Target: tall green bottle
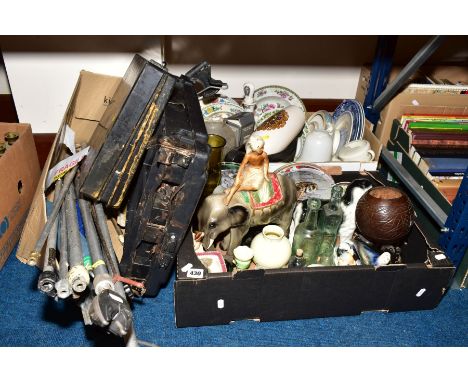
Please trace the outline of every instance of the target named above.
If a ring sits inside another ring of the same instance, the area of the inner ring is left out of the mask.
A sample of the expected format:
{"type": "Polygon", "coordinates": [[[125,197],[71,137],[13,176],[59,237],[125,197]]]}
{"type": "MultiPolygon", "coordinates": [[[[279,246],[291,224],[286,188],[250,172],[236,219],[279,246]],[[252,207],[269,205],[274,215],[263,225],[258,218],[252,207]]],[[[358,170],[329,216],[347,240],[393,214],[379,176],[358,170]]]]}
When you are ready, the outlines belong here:
{"type": "Polygon", "coordinates": [[[312,264],[328,266],[334,265],[334,257],[333,257],[337,234],[343,219],[343,212],[340,205],[343,193],[343,189],[338,185],[332,186],[330,202],[324,205],[319,216],[318,228],[321,234],[321,242],[318,248],[316,258],[312,260],[312,264]]]}
{"type": "Polygon", "coordinates": [[[317,225],[318,217],[321,204],[321,201],[317,199],[309,199],[307,203],[308,210],[304,222],[300,223],[295,230],[292,247],[292,256],[291,261],[293,260],[298,249],[303,250],[303,256],[305,260],[306,266],[310,265],[312,260],[315,256],[318,248],[317,248],[320,241],[320,236],[318,232],[317,225]]]}

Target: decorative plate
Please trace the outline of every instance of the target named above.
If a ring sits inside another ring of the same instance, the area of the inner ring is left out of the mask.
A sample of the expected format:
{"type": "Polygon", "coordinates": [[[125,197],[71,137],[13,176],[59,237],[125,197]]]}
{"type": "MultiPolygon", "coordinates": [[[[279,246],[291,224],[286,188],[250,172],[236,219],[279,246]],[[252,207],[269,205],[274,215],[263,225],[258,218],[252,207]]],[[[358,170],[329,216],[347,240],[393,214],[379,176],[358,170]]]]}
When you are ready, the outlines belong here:
{"type": "Polygon", "coordinates": [[[353,123],[354,119],[352,113],[348,112],[343,112],[336,120],[334,123],[334,131],[333,150],[333,154],[337,153],[338,151],[351,140],[353,129],[353,123]]]}
{"type": "Polygon", "coordinates": [[[333,114],[333,121],[335,125],[338,120],[343,113],[348,112],[352,115],[352,119],[353,119],[351,136],[350,140],[358,140],[362,138],[364,132],[364,128],[365,118],[364,111],[362,106],[359,101],[348,99],[350,100],[344,100],[335,110],[333,114]]]}
{"type": "Polygon", "coordinates": [[[324,129],[330,132],[334,129],[333,120],[332,115],[328,112],[324,110],[319,110],[311,115],[307,120],[305,124],[306,125],[303,130],[303,134],[304,138],[309,132],[315,128],[324,129]]]}
{"type": "Polygon", "coordinates": [[[297,94],[291,90],[285,87],[274,85],[269,85],[255,90],[253,97],[256,105],[254,115],[256,126],[260,125],[267,119],[280,110],[288,106],[293,105],[299,107],[305,114],[306,110],[305,106],[297,94]]]}
{"type": "Polygon", "coordinates": [[[238,113],[244,111],[244,110],[236,101],[231,98],[223,96],[220,96],[215,100],[207,104],[200,103],[202,113],[204,120],[211,121],[223,119],[238,113]]]}
{"type": "Polygon", "coordinates": [[[221,165],[221,176],[220,185],[225,189],[232,187],[234,183],[240,166],[238,163],[230,162],[222,162],[221,165]]]}
{"type": "Polygon", "coordinates": [[[216,251],[210,252],[204,252],[196,253],[197,257],[201,262],[207,269],[209,273],[218,273],[227,272],[227,268],[223,257],[221,253],[216,251]]]}
{"type": "Polygon", "coordinates": [[[307,163],[300,162],[298,163],[294,163],[288,164],[279,168],[275,171],[275,174],[286,175],[292,178],[296,185],[298,192],[298,200],[301,201],[312,198],[317,198],[323,200],[329,200],[331,196],[331,188],[335,183],[332,177],[326,173],[317,166],[307,163]]]}

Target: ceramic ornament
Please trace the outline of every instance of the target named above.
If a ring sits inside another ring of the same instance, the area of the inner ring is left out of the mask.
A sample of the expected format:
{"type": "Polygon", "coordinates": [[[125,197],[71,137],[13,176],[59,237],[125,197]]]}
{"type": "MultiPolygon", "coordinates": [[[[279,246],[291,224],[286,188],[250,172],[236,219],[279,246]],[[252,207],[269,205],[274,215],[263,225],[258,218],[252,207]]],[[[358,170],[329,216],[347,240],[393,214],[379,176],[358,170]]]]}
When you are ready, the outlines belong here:
{"type": "Polygon", "coordinates": [[[245,83],[243,86],[244,94],[244,98],[242,104],[244,108],[245,111],[253,112],[255,108],[254,94],[255,88],[253,84],[251,83],[245,83]]]}
{"type": "Polygon", "coordinates": [[[301,218],[304,210],[302,202],[298,202],[294,210],[293,214],[293,218],[290,226],[289,233],[289,240],[291,245],[292,245],[296,228],[300,223],[301,218]]]}
{"type": "Polygon", "coordinates": [[[302,129],[305,121],[305,113],[299,108],[295,106],[288,106],[270,117],[261,124],[252,135],[258,136],[262,137],[265,142],[265,150],[269,155],[278,153],[284,150],[294,139],[302,129]]]}
{"type": "Polygon", "coordinates": [[[246,154],[239,168],[233,186],[221,194],[213,194],[205,198],[197,214],[199,230],[203,232],[203,248],[207,250],[212,247],[215,242],[220,241],[221,249],[226,251],[228,257],[232,257],[234,249],[240,245],[243,238],[248,232],[250,227],[273,223],[277,224],[286,232],[288,231],[297,197],[296,184],[288,176],[269,173],[268,168],[269,159],[263,150],[263,140],[259,137],[251,136],[248,142],[249,150],[246,154]]]}
{"type": "Polygon", "coordinates": [[[285,236],[284,230],[280,227],[275,225],[269,225],[264,227],[261,233],[254,237],[251,245],[254,255],[253,259],[258,269],[270,269],[281,268],[287,264],[291,256],[291,246],[288,239],[285,236]]]}
{"type": "Polygon", "coordinates": [[[361,179],[357,179],[349,184],[346,190],[341,203],[341,207],[343,211],[343,221],[340,227],[339,232],[340,242],[351,240],[356,228],[356,208],[358,203],[361,198],[372,186],[372,183],[368,180],[363,178],[361,179]]]}

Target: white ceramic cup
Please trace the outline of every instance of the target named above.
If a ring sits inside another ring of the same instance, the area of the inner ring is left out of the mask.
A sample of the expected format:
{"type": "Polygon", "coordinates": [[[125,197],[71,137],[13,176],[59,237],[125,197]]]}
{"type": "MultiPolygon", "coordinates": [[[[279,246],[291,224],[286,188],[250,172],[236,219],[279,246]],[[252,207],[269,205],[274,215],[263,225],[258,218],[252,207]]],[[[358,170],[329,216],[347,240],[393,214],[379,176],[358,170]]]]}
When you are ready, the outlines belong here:
{"type": "Polygon", "coordinates": [[[355,140],[351,141],[345,145],[338,151],[337,155],[340,160],[347,162],[368,162],[372,161],[375,157],[374,151],[370,149],[370,143],[366,140],[355,140]]]}
{"type": "Polygon", "coordinates": [[[250,265],[252,259],[254,255],[253,251],[250,247],[246,246],[239,246],[235,248],[233,252],[235,257],[234,261],[236,265],[239,269],[248,269],[250,265]]]}

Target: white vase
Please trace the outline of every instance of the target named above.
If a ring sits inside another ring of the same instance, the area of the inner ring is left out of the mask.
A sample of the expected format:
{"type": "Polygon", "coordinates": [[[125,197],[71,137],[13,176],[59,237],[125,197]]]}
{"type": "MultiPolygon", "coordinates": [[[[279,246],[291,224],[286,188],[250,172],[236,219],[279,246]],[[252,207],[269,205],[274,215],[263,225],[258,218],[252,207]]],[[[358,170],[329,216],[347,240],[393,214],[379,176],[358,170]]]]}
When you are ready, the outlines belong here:
{"type": "Polygon", "coordinates": [[[288,239],[284,236],[284,232],[281,227],[274,225],[268,225],[263,228],[262,233],[258,234],[253,240],[251,244],[251,248],[254,254],[253,260],[259,269],[268,269],[281,268],[287,264],[291,255],[291,247],[288,239]]]}
{"type": "Polygon", "coordinates": [[[264,149],[266,153],[270,155],[278,153],[284,150],[291,143],[301,130],[303,128],[305,121],[305,114],[299,107],[293,106],[289,106],[281,110],[280,110],[257,127],[253,135],[261,136],[265,143],[264,149]]]}

